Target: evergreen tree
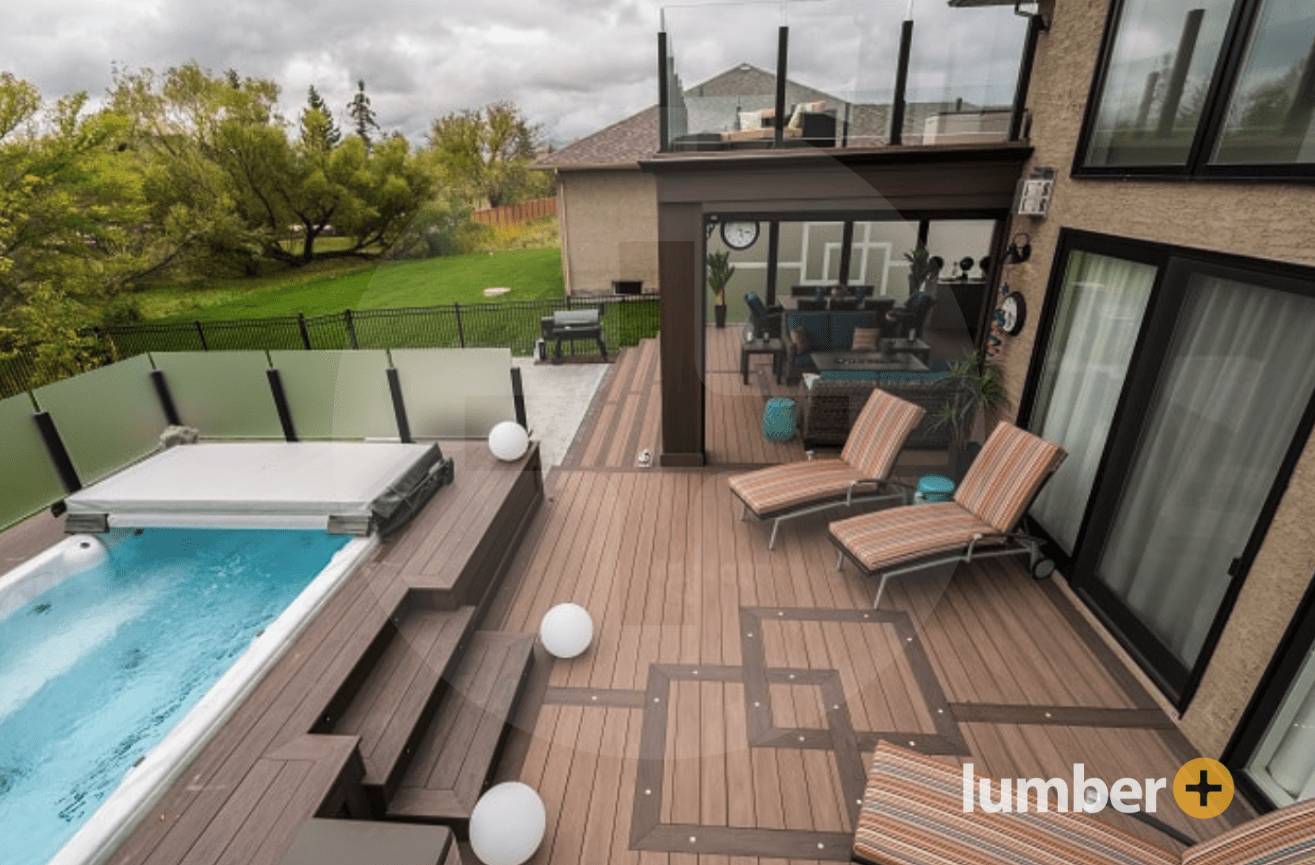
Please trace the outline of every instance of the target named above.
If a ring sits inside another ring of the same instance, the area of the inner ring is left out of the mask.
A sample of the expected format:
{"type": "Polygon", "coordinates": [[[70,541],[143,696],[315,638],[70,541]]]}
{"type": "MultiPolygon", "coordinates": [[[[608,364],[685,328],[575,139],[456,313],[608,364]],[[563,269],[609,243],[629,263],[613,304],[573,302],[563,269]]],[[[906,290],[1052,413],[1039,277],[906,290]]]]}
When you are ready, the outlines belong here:
{"type": "Polygon", "coordinates": [[[348,113],[353,118],[356,133],[364,142],[368,151],[371,144],[370,129],[381,130],[376,121],[374,112],[371,107],[369,98],[365,94],[365,81],[361,78],[358,82],[358,89],[348,107],[348,113]]]}
{"type": "Polygon", "coordinates": [[[327,128],[324,134],[325,140],[330,149],[341,141],[341,131],[333,119],[333,115],[326,103],[313,84],[308,87],[308,110],[319,110],[327,121],[327,128]]]}

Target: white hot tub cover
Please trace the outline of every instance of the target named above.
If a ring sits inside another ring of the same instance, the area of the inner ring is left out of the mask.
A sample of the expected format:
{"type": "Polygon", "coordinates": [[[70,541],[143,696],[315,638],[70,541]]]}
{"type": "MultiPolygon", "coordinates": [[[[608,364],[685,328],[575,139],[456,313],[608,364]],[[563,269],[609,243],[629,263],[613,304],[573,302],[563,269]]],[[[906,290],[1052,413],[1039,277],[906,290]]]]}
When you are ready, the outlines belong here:
{"type": "Polygon", "coordinates": [[[417,485],[429,487],[429,494],[451,478],[451,461],[443,459],[439,445],[366,442],[206,442],[169,449],[67,497],[69,515],[103,514],[125,526],[135,517],[174,518],[185,524],[199,524],[197,517],[277,518],[304,517],[344,520],[359,527],[373,517],[386,519],[395,513],[417,485]],[[447,475],[437,483],[424,483],[443,473],[447,475]]]}

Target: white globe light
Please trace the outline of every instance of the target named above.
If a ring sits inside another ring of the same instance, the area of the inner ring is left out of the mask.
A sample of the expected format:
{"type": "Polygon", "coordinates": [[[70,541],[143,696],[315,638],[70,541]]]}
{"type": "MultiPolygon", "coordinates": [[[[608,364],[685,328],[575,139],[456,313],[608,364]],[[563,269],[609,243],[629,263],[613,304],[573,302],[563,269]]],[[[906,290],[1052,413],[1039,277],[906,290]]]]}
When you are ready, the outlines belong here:
{"type": "Polygon", "coordinates": [[[545,649],[557,658],[573,658],[584,652],[590,645],[593,635],[593,622],[588,612],[582,607],[573,603],[564,603],[553,607],[545,614],[541,622],[540,637],[545,649]]]}
{"type": "Polygon", "coordinates": [[[493,786],[479,799],[471,813],[469,824],[469,838],[472,849],[479,860],[487,865],[519,865],[533,856],[541,843],[546,830],[546,812],[543,802],[534,789],[520,782],[507,782],[493,786]]]}
{"type": "Polygon", "coordinates": [[[528,449],[529,443],[529,436],[525,429],[515,422],[511,421],[505,421],[496,425],[490,432],[488,438],[488,445],[493,455],[500,460],[507,461],[514,461],[520,459],[528,449]]]}

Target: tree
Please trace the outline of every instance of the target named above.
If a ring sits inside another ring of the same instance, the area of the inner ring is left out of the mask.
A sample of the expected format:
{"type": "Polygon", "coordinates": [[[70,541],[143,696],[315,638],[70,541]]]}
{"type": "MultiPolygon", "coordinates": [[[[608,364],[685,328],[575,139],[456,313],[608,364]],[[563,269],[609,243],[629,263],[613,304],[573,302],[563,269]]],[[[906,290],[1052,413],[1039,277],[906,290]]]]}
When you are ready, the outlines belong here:
{"type": "Polygon", "coordinates": [[[538,152],[540,135],[538,127],[530,125],[513,103],[502,101],[474,110],[466,109],[435,119],[428,138],[428,146],[444,180],[469,192],[472,197],[496,207],[551,194],[551,181],[546,173],[530,171],[529,166],[538,152]]]}
{"type": "Polygon", "coordinates": [[[370,128],[380,132],[369,98],[365,94],[365,83],[363,79],[359,79],[357,92],[348,106],[348,113],[353,118],[356,134],[364,143],[368,152],[372,142],[370,135],[370,128]]]}
{"type": "Polygon", "coordinates": [[[313,84],[308,87],[307,107],[302,113],[300,123],[302,144],[306,145],[312,142],[326,153],[341,142],[342,135],[330,111],[313,84]]]}

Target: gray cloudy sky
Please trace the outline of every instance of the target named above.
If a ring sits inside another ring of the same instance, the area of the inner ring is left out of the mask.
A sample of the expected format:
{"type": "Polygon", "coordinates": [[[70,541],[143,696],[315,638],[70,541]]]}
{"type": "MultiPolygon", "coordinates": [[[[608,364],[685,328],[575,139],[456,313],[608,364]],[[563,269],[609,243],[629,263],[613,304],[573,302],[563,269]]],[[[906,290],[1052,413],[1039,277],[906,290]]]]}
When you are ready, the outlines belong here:
{"type": "MultiPolygon", "coordinates": [[[[433,118],[450,111],[503,99],[515,101],[558,144],[565,144],[656,102],[656,36],[662,4],[656,0],[321,0],[219,0],[13,0],[0,30],[0,68],[35,83],[48,99],[82,89],[97,97],[109,87],[112,65],[160,70],[192,60],[216,72],[233,67],[243,74],[274,79],[281,88],[285,115],[295,119],[313,82],[332,108],[342,110],[362,77],[381,125],[419,142],[433,118]]],[[[699,10],[687,1],[668,10],[668,25],[687,86],[744,60],[772,68],[777,25],[790,22],[794,76],[818,87],[852,88],[851,93],[889,87],[892,66],[871,54],[891,54],[909,0],[793,0],[784,13],[779,3],[717,4],[699,10]],[[821,57],[839,61],[835,70],[804,70],[821,57]],[[867,21],[862,27],[849,26],[852,15],[867,21]]],[[[1007,9],[949,11],[943,0],[917,0],[917,19],[989,15],[1003,24],[997,39],[975,22],[973,39],[945,40],[945,21],[928,22],[938,44],[952,46],[959,80],[976,75],[973,54],[986,61],[1007,54],[1004,81],[1016,63],[1015,31],[1022,33],[1007,9]]]]}

